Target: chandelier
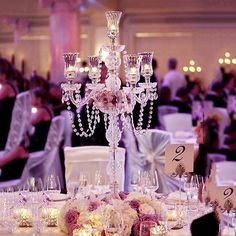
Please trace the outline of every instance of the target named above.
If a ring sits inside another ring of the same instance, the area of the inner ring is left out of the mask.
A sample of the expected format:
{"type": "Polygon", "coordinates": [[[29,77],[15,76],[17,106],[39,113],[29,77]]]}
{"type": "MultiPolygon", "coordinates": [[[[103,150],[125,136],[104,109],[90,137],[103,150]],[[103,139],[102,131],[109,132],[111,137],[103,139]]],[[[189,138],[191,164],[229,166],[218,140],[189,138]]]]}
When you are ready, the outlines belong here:
{"type": "Polygon", "coordinates": [[[78,124],[77,128],[74,123],[72,111],[70,115],[73,131],[78,136],[91,137],[95,130],[97,123],[104,119],[107,140],[111,149],[112,155],[110,168],[111,172],[109,173],[113,186],[114,194],[116,194],[117,186],[117,169],[116,153],[119,142],[121,138],[122,130],[127,129],[132,130],[136,135],[141,134],[150,127],[153,110],[153,103],[157,98],[157,83],[151,83],[150,78],[153,73],[152,64],[153,52],[144,52],[136,54],[128,54],[124,52],[125,46],[117,44],[116,41],[119,35],[119,23],[122,13],[118,11],[109,11],[105,13],[107,21],[107,35],[110,40],[110,45],[103,45],[100,51],[106,52],[107,56],[104,61],[108,71],[104,84],[100,82],[101,70],[101,55],[97,56],[88,56],[89,71],[88,75],[92,82],[86,84],[85,97],[81,97],[81,84],[73,82],[77,77],[79,70],[79,53],[63,53],[65,65],[64,70],[64,76],[68,83],[61,84],[62,92],[62,102],[66,104],[69,111],[72,109],[72,104],[76,107],[78,124]],[[122,81],[118,76],[118,71],[121,64],[121,59],[120,55],[123,51],[123,60],[125,71],[125,85],[122,85],[122,81]],[[87,127],[84,128],[80,113],[81,106],[86,106],[87,118],[87,127]],[[139,116],[136,127],[134,123],[133,110],[137,103],[140,104],[139,116]],[[146,127],[143,127],[144,108],[149,104],[149,113],[146,127]],[[140,78],[140,73],[145,79],[144,83],[139,82],[140,78]]]}

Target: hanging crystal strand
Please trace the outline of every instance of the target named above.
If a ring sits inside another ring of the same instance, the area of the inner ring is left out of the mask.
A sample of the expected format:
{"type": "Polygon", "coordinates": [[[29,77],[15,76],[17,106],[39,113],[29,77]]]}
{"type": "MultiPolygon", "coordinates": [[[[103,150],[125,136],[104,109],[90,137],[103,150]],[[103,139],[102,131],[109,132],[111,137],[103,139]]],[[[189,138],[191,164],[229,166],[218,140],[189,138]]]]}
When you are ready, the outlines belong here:
{"type": "Polygon", "coordinates": [[[104,120],[105,130],[107,130],[108,126],[108,118],[107,114],[104,114],[104,120]]]}

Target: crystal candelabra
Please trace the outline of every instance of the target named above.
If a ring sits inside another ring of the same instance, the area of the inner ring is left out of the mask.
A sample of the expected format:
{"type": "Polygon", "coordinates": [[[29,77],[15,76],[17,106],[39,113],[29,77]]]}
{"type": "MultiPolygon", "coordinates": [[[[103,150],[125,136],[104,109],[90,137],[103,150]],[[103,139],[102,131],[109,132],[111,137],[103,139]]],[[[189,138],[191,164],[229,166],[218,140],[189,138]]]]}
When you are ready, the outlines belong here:
{"type": "Polygon", "coordinates": [[[88,56],[89,71],[88,75],[92,82],[86,84],[85,96],[83,99],[80,93],[81,83],[74,83],[73,81],[77,76],[79,69],[79,53],[67,53],[63,54],[65,63],[64,75],[68,82],[61,85],[63,93],[62,96],[62,102],[66,103],[68,111],[72,109],[71,104],[75,105],[77,113],[78,127],[73,123],[73,116],[70,112],[73,130],[77,136],[91,137],[95,131],[96,125],[103,116],[106,130],[106,138],[112,151],[110,170],[109,174],[111,179],[112,193],[117,196],[118,183],[117,181],[119,172],[116,169],[119,165],[116,159],[117,148],[124,128],[131,130],[136,134],[141,134],[150,127],[153,110],[153,101],[157,99],[157,83],[151,83],[150,78],[153,73],[152,64],[153,52],[146,52],[135,54],[128,54],[123,52],[123,58],[126,80],[125,86],[122,86],[121,80],[118,76],[118,70],[121,64],[120,54],[124,50],[125,46],[116,44],[116,40],[119,35],[119,22],[122,13],[118,11],[109,11],[105,13],[107,20],[107,35],[111,42],[110,45],[103,45],[100,51],[105,51],[108,55],[104,61],[108,71],[105,83],[101,83],[100,79],[101,73],[101,56],[88,56]],[[80,112],[80,107],[86,105],[88,127],[85,129],[82,123],[80,112]],[[139,119],[135,128],[132,112],[136,103],[140,103],[139,119]],[[149,114],[147,123],[147,127],[143,128],[143,121],[144,109],[149,100],[149,114]],[[140,71],[145,80],[143,83],[138,83],[140,76],[140,71]]]}

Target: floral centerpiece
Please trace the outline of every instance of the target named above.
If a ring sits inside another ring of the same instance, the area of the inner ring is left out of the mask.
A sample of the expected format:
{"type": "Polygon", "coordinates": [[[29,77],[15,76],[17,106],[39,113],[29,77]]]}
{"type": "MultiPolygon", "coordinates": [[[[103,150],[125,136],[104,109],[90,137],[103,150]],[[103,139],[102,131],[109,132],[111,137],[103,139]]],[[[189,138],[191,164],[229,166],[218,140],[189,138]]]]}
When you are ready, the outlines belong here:
{"type": "Polygon", "coordinates": [[[121,235],[127,236],[131,235],[138,236],[139,232],[140,225],[142,221],[155,221],[158,225],[158,215],[162,210],[163,206],[161,202],[157,201],[152,201],[149,196],[138,193],[130,192],[132,193],[119,192],[120,199],[108,199],[106,195],[100,196],[92,196],[88,199],[82,198],[74,199],[67,202],[62,208],[59,217],[59,226],[63,232],[67,233],[68,235],[72,236],[74,231],[82,230],[85,228],[98,231],[100,236],[104,235],[105,230],[105,226],[108,219],[114,212],[118,212],[122,218],[118,220],[123,223],[123,234],[121,235]]]}
{"type": "Polygon", "coordinates": [[[132,98],[131,94],[128,94],[123,91],[117,90],[119,91],[109,91],[105,90],[101,92],[97,94],[97,95],[94,102],[95,102],[96,107],[98,107],[102,112],[107,113],[115,113],[132,112],[133,108],[132,98]]]}

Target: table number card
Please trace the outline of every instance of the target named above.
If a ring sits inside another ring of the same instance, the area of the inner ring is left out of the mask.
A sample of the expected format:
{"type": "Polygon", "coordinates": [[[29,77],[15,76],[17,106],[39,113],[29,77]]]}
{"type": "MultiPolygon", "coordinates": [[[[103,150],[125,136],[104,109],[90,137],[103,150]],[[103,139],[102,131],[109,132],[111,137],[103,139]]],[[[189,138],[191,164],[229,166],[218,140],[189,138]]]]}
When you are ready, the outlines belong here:
{"type": "Polygon", "coordinates": [[[166,146],[165,157],[166,157],[165,162],[165,172],[171,174],[175,173],[173,174],[181,175],[186,172],[193,172],[194,156],[194,144],[170,144],[166,146]]]}
{"type": "Polygon", "coordinates": [[[229,212],[230,211],[234,208],[236,207],[236,186],[211,186],[210,192],[210,196],[211,202],[217,202],[219,207],[225,211],[229,212]]]}

